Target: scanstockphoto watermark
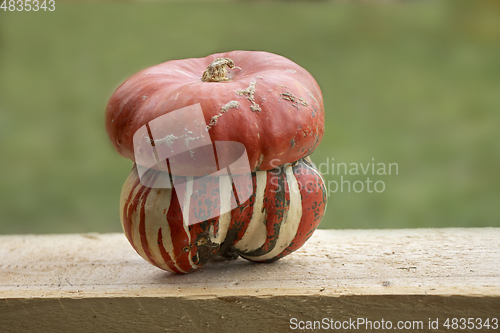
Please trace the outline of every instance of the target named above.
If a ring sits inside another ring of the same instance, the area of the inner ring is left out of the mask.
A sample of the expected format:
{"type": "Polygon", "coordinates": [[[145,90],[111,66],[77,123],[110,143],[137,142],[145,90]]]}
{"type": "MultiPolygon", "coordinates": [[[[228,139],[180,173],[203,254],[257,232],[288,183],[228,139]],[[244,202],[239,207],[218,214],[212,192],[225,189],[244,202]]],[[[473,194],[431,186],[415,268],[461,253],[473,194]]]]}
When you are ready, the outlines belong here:
{"type": "MultiPolygon", "coordinates": [[[[309,160],[323,177],[325,180],[325,184],[328,196],[337,193],[383,193],[386,189],[386,184],[385,180],[390,176],[397,176],[399,173],[399,167],[398,163],[392,162],[383,162],[377,161],[374,156],[368,162],[338,162],[332,157],[327,157],[326,161],[317,164],[309,160]]],[[[307,191],[314,190],[314,185],[298,181],[290,190],[295,191],[300,191],[304,189],[307,191]]],[[[288,163],[282,166],[275,166],[274,173],[277,174],[284,173],[287,167],[299,168],[304,164],[288,163]]],[[[272,179],[271,184],[275,186],[278,191],[281,191],[281,186],[276,179],[272,179]]]]}
{"type": "MultiPolygon", "coordinates": [[[[344,331],[347,330],[351,331],[362,330],[374,331],[403,330],[407,331],[422,330],[426,327],[424,321],[420,320],[397,321],[395,322],[382,318],[378,320],[369,320],[371,319],[361,317],[357,318],[349,318],[345,320],[337,320],[333,318],[329,318],[325,317],[320,320],[302,320],[292,317],[290,320],[290,330],[333,330],[337,331],[340,330],[344,331]]],[[[429,321],[429,329],[433,329],[429,321]]]]}
{"type": "Polygon", "coordinates": [[[291,330],[311,330],[358,331],[379,331],[386,332],[392,330],[401,330],[407,332],[420,331],[454,331],[458,330],[479,331],[487,332],[488,331],[497,331],[499,327],[499,321],[497,317],[488,317],[484,318],[478,317],[466,317],[430,318],[422,320],[403,320],[395,321],[382,318],[374,320],[362,317],[352,318],[341,320],[326,317],[319,320],[301,320],[292,316],[289,322],[289,326],[291,330]]]}
{"type": "Polygon", "coordinates": [[[362,162],[352,162],[336,161],[334,157],[327,157],[326,161],[316,164],[318,170],[327,180],[326,184],[328,195],[336,193],[359,193],[363,192],[372,193],[383,193],[386,189],[386,185],[385,180],[390,176],[397,176],[399,173],[399,163],[378,161],[373,156],[370,161],[362,162]]]}

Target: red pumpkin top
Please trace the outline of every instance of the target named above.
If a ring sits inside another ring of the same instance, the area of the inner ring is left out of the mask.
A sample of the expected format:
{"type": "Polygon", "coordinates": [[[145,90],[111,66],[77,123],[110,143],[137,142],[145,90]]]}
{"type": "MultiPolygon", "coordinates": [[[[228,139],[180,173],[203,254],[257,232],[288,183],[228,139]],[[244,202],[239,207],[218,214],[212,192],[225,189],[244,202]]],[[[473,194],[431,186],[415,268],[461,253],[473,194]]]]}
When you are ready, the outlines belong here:
{"type": "Polygon", "coordinates": [[[313,77],[306,70],[290,60],[281,56],[265,52],[247,51],[233,51],[200,58],[169,61],[143,70],[130,77],[115,90],[108,103],[106,113],[106,130],[116,150],[123,156],[135,162],[134,149],[134,135],[142,126],[159,117],[184,107],[199,104],[203,113],[210,141],[235,141],[244,144],[252,171],[269,170],[286,163],[291,163],[311,154],[319,144],[324,134],[324,108],[321,90],[313,77]]]}

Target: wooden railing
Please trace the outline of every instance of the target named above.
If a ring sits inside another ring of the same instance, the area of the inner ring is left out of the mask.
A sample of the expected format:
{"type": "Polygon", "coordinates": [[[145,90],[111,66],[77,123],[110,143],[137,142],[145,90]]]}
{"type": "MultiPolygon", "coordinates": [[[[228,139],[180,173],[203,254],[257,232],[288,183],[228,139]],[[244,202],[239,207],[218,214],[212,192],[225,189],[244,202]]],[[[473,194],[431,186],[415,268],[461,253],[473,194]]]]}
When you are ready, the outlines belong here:
{"type": "Polygon", "coordinates": [[[500,318],[500,228],[483,228],[477,229],[350,230],[318,230],[302,249],[279,261],[269,264],[256,264],[240,259],[232,261],[215,261],[198,271],[187,275],[176,275],[164,272],[148,264],[136,254],[122,234],[30,235],[0,237],[0,332],[250,332],[315,331],[307,328],[314,326],[332,331],[387,331],[399,328],[406,332],[460,332],[464,317],[467,328],[462,331],[495,332],[492,325],[500,318]],[[490,327],[478,329],[480,322],[485,323],[488,318],[490,327]]]}

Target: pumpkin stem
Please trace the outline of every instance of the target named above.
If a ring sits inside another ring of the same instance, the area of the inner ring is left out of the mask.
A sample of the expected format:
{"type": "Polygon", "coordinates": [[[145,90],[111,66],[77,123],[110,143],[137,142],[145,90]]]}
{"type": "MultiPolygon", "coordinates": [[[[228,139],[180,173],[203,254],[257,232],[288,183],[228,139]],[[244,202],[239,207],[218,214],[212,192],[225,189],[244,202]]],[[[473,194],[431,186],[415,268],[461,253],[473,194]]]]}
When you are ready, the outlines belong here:
{"type": "Polygon", "coordinates": [[[226,76],[227,72],[227,67],[231,68],[235,67],[232,59],[226,58],[217,58],[210,64],[204,72],[202,76],[202,81],[207,82],[216,82],[227,81],[230,79],[226,76]]]}

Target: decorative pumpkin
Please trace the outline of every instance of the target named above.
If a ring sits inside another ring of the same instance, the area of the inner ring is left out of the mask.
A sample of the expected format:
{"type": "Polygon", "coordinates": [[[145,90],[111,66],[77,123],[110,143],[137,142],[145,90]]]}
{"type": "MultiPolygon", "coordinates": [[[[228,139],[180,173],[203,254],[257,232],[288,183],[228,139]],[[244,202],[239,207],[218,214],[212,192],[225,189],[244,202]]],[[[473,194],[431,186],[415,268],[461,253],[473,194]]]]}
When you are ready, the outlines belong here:
{"type": "MultiPolygon", "coordinates": [[[[260,262],[268,262],[276,260],[300,248],[314,232],[322,218],[326,207],[326,189],[323,179],[307,158],[300,160],[293,165],[288,164],[270,171],[258,171],[252,174],[253,193],[250,198],[235,209],[216,217],[191,225],[186,225],[179,203],[189,199],[189,215],[195,215],[195,211],[211,209],[213,205],[228,206],[230,201],[235,201],[234,192],[222,190],[219,177],[204,177],[204,183],[193,188],[193,183],[182,182],[183,187],[157,189],[154,185],[162,171],[151,169],[140,181],[135,164],[123,187],[120,202],[120,213],[125,235],[139,255],[152,264],[162,269],[177,273],[186,273],[199,268],[217,253],[229,255],[234,251],[248,260],[260,262]],[[220,199],[209,197],[214,189],[221,194],[220,199]],[[198,192],[195,196],[186,196],[198,192]]],[[[176,178],[187,178],[183,176],[172,176],[176,178]]]]}
{"type": "MultiPolygon", "coordinates": [[[[294,162],[312,153],[319,144],[324,134],[324,112],[322,93],[314,78],[304,69],[290,60],[281,56],[265,52],[247,51],[233,51],[200,58],[169,61],[143,70],[130,77],[115,90],[108,103],[106,113],[106,129],[115,148],[123,156],[135,162],[133,136],[142,126],[159,117],[181,108],[199,103],[203,112],[211,141],[230,141],[239,142],[245,145],[252,171],[269,170],[281,165],[294,162]]],[[[193,171],[187,162],[183,169],[186,175],[198,175],[198,167],[193,171]]]]}
{"type": "Polygon", "coordinates": [[[175,273],[186,273],[199,268],[216,254],[232,257],[239,255],[251,261],[264,262],[274,261],[300,248],[316,229],[326,209],[326,193],[324,181],[308,157],[320,143],[324,132],[324,115],[322,94],[315,80],[306,70],[284,57],[264,52],[235,51],[208,56],[204,58],[169,61],[136,73],[118,87],[109,100],[106,111],[106,130],[116,150],[135,164],[122,189],[120,204],[120,216],[125,234],[136,251],[151,264],[175,273]]]}

